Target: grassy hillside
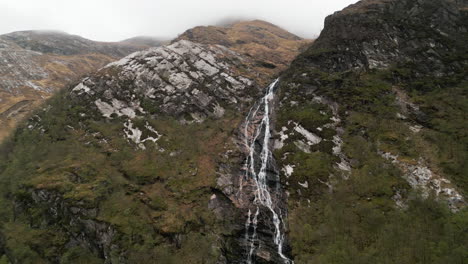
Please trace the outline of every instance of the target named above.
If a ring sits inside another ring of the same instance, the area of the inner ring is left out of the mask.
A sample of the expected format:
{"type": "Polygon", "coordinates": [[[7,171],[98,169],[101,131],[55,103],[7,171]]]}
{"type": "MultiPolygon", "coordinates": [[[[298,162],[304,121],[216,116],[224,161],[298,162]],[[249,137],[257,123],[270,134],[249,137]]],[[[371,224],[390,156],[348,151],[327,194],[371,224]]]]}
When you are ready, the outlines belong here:
{"type": "Polygon", "coordinates": [[[414,87],[408,82],[392,82],[394,73],[404,68],[392,68],[387,71],[378,71],[356,74],[351,73],[332,75],[318,72],[308,73],[307,78],[293,77],[290,83],[301,84],[294,89],[284,86],[282,92],[289,94],[288,100],[297,101],[300,109],[282,108],[279,113],[278,127],[288,127],[288,120],[297,121],[310,131],[315,133],[324,140],[314,147],[311,153],[303,153],[294,145],[295,137],[288,138],[284,147],[274,153],[281,166],[295,164],[294,171],[286,180],[290,194],[289,211],[290,240],[296,263],[465,263],[468,256],[467,239],[465,234],[468,229],[468,212],[466,207],[454,213],[449,210],[445,201],[431,192],[425,199],[420,189],[413,189],[408,183],[399,167],[385,159],[379,153],[384,152],[397,153],[400,161],[416,165],[421,157],[425,157],[433,171],[450,179],[465,196],[468,190],[466,182],[467,170],[466,163],[467,131],[468,127],[463,113],[468,111],[466,96],[467,83],[461,80],[454,85],[428,92],[410,91],[407,87],[414,87]],[[340,160],[333,152],[333,138],[338,132],[328,129],[316,130],[328,122],[332,114],[327,105],[310,102],[311,98],[304,93],[304,87],[316,86],[319,79],[321,87],[313,93],[339,102],[342,128],[343,152],[351,162],[351,172],[343,171],[335,167],[340,160]],[[413,121],[398,119],[399,107],[396,103],[395,86],[410,94],[424,112],[425,126],[419,134],[410,130],[413,121]],[[405,202],[400,206],[396,201],[396,195],[401,195],[405,202]],[[308,188],[299,184],[308,181],[308,188]],[[431,113],[425,109],[437,109],[431,113]],[[308,83],[314,77],[314,82],[308,83]]]}
{"type": "Polygon", "coordinates": [[[468,193],[468,168],[466,163],[468,146],[467,93],[468,51],[466,47],[466,32],[455,32],[466,27],[466,14],[462,10],[440,26],[452,34],[442,34],[436,29],[420,21],[448,19],[439,14],[446,12],[458,12],[453,2],[445,1],[364,1],[328,18],[324,32],[313,45],[296,59],[283,77],[280,92],[277,131],[282,131],[276,138],[283,138],[283,147],[275,151],[275,156],[284,172],[284,182],[290,194],[289,205],[289,222],[292,253],[297,263],[466,263],[468,256],[467,251],[468,212],[464,198],[468,193]],[[321,142],[304,146],[305,138],[296,129],[298,125],[321,138],[321,142]],[[403,18],[406,8],[414,12],[411,19],[403,18]],[[381,28],[388,28],[384,35],[381,28]]]}
{"type": "Polygon", "coordinates": [[[212,246],[216,232],[223,228],[222,223],[218,223],[207,206],[216,179],[215,170],[217,156],[221,153],[240,117],[230,113],[224,120],[209,120],[202,124],[184,125],[170,118],[141,118],[135,126],[143,126],[147,121],[165,137],[156,145],[148,144],[145,151],[137,149],[122,137],[123,122],[90,119],[84,120],[79,115],[79,109],[72,107],[64,92],[51,98],[46,109],[38,111],[34,117],[39,127],[34,127],[34,122],[25,123],[13,136],[2,145],[0,167],[1,194],[1,229],[2,253],[7,253],[13,263],[103,263],[102,257],[91,241],[83,237],[96,238],[106,233],[111,241],[106,241],[116,252],[109,252],[115,264],[124,250],[128,263],[147,263],[155,261],[162,263],[215,263],[220,251],[212,246]]]}

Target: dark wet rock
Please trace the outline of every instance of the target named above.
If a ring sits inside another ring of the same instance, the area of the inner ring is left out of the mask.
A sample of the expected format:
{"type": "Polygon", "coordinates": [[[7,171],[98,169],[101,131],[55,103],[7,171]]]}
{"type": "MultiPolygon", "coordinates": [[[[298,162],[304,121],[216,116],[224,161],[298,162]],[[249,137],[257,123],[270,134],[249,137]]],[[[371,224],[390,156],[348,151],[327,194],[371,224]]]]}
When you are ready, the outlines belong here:
{"type": "MultiPolygon", "coordinates": [[[[253,227],[246,224],[248,217],[252,219],[258,207],[254,204],[255,194],[258,190],[251,175],[247,174],[246,162],[249,152],[246,142],[257,133],[257,129],[263,129],[260,122],[263,117],[264,113],[260,110],[257,115],[249,116],[249,120],[247,128],[247,118],[236,131],[236,135],[233,139],[237,148],[228,151],[225,155],[218,168],[218,176],[217,185],[223,193],[223,197],[228,197],[231,210],[235,212],[230,219],[234,223],[232,232],[229,236],[225,236],[227,243],[225,253],[228,263],[245,263],[251,246],[247,234],[252,235],[253,227]]],[[[269,208],[259,205],[258,223],[256,231],[257,237],[254,242],[255,248],[252,258],[253,263],[283,263],[284,261],[278,254],[278,248],[274,241],[274,230],[272,214],[269,208]]],[[[279,172],[274,159],[270,158],[268,163],[266,179],[275,209],[280,212],[285,221],[287,217],[287,198],[280,181],[279,176],[279,172]]],[[[260,154],[262,150],[264,131],[260,133],[254,145],[255,169],[257,172],[260,167],[260,154]]],[[[215,211],[220,211],[228,207],[213,203],[215,211]]],[[[286,240],[282,252],[288,255],[290,250],[286,240]]],[[[275,112],[275,100],[273,100],[271,112],[275,112]]],[[[273,141],[268,148],[273,149],[273,141]]],[[[251,108],[256,109],[258,102],[251,108]]],[[[286,232],[286,229],[281,228],[282,232],[286,232]]],[[[273,130],[274,125],[273,120],[271,125],[273,130]]]]}
{"type": "Polygon", "coordinates": [[[467,33],[465,2],[461,1],[432,0],[428,1],[406,0],[384,0],[380,1],[364,0],[353,5],[326,18],[324,30],[311,48],[302,55],[299,60],[316,66],[325,71],[337,72],[354,69],[382,69],[397,61],[413,63],[423,71],[443,74],[452,72],[461,66],[458,62],[447,63],[441,55],[453,51],[453,45],[464,45],[457,36],[467,33]]]}
{"type": "MultiPolygon", "coordinates": [[[[90,208],[84,207],[77,203],[72,203],[63,198],[61,194],[55,191],[43,189],[30,190],[30,199],[21,199],[16,202],[16,210],[15,215],[28,214],[28,210],[36,208],[44,208],[40,222],[34,221],[30,223],[32,228],[45,228],[55,226],[60,226],[61,230],[67,235],[68,239],[65,245],[65,249],[71,248],[77,246],[85,248],[102,258],[110,260],[111,252],[116,252],[119,247],[114,241],[114,237],[117,233],[115,229],[107,223],[97,220],[98,211],[98,207],[90,208]]],[[[53,261],[58,263],[58,259],[53,261]]]]}

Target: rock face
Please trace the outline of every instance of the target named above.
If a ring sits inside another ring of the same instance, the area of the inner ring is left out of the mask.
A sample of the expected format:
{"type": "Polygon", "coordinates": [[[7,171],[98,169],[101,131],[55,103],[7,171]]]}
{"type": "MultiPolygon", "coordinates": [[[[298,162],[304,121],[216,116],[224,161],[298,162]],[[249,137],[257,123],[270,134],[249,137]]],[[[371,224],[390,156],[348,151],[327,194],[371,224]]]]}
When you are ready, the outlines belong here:
{"type": "MultiPolygon", "coordinates": [[[[361,1],[326,18],[324,31],[310,48],[298,57],[289,71],[299,78],[287,85],[293,89],[297,89],[296,82],[308,81],[304,92],[314,103],[323,103],[323,98],[316,96],[324,80],[316,76],[316,71],[322,71],[331,74],[346,72],[366,72],[374,70],[393,70],[393,92],[396,97],[394,104],[398,105],[400,112],[395,114],[399,119],[407,121],[408,129],[417,134],[425,125],[429,127],[427,114],[411,101],[405,93],[397,88],[411,82],[410,78],[443,78],[446,82],[438,85],[452,85],[446,78],[452,78],[454,83],[464,79],[468,63],[466,56],[467,49],[464,40],[468,34],[466,4],[462,1],[393,1],[361,1]],[[398,66],[411,67],[411,73],[402,73],[398,66]],[[411,116],[409,121],[405,115],[411,116]],[[300,73],[300,68],[305,73],[300,73]]],[[[299,103],[291,99],[292,94],[286,92],[282,103],[292,106],[299,103]]],[[[334,114],[332,118],[339,121],[337,102],[327,103],[334,114]]],[[[459,194],[453,190],[453,196],[447,199],[461,200],[459,194]]],[[[347,85],[342,83],[334,83],[336,91],[347,85]]],[[[421,92],[427,92],[431,87],[421,87],[421,92]]],[[[287,125],[296,124],[293,120],[289,120],[287,125]]],[[[323,132],[323,127],[317,127],[316,131],[323,132]]],[[[333,97],[338,95],[331,92],[327,93],[333,97]]],[[[338,133],[342,129],[334,127],[338,133]]],[[[347,106],[350,111],[356,110],[347,106]]],[[[345,98],[346,104],[351,102],[345,98]]]]}
{"type": "Polygon", "coordinates": [[[187,30],[174,41],[185,39],[200,43],[211,44],[219,44],[227,47],[239,53],[251,58],[255,63],[254,68],[257,73],[263,75],[262,85],[267,86],[271,80],[269,77],[279,73],[287,68],[291,61],[298,55],[301,50],[309,45],[313,41],[303,39],[272,24],[261,20],[256,20],[252,21],[245,21],[237,22],[223,26],[202,26],[187,30]]]}
{"type": "MultiPolygon", "coordinates": [[[[467,143],[466,123],[460,112],[466,112],[466,101],[468,62],[466,41],[468,36],[468,3],[464,1],[436,0],[380,0],[363,0],[326,18],[325,27],[320,36],[307,50],[300,54],[282,76],[278,93],[279,107],[277,112],[275,154],[283,182],[287,186],[290,235],[293,256],[296,263],[328,263],[340,258],[333,251],[338,248],[353,262],[364,263],[370,254],[375,261],[405,262],[428,255],[422,254],[401,255],[399,249],[385,247],[388,236],[373,229],[394,230],[394,226],[409,226],[394,239],[405,241],[414,235],[428,232],[414,224],[428,220],[432,223],[443,221],[443,226],[433,227],[432,232],[443,233],[453,219],[465,214],[467,189],[465,160],[467,143]],[[441,218],[431,217],[421,211],[423,207],[443,212],[452,211],[441,218]],[[385,215],[386,221],[370,220],[376,215],[385,215]],[[358,244],[366,240],[357,247],[347,246],[350,241],[358,244]],[[337,236],[344,239],[332,243],[337,236]]],[[[454,257],[453,249],[463,244],[463,240],[459,240],[439,255],[430,258],[433,262],[454,257]]],[[[431,238],[423,234],[413,246],[434,239],[443,240],[443,235],[431,238]]]]}
{"type": "Polygon", "coordinates": [[[418,66],[418,70],[432,73],[436,75],[450,72],[460,67],[459,62],[450,65],[443,59],[444,55],[464,46],[463,39],[458,36],[466,34],[467,30],[465,21],[466,17],[463,1],[415,1],[411,0],[397,1],[388,0],[376,1],[369,0],[359,2],[326,18],[324,30],[314,45],[313,52],[320,52],[320,56],[302,56],[302,58],[313,59],[309,62],[320,64],[320,68],[329,71],[340,71],[363,68],[368,69],[382,69],[397,61],[404,61],[411,62],[418,66]],[[425,64],[430,61],[429,65],[425,64]]]}
{"type": "Polygon", "coordinates": [[[0,140],[7,136],[14,127],[18,120],[29,113],[46,98],[50,96],[53,92],[63,87],[71,81],[75,81],[83,75],[99,68],[108,63],[135,51],[144,49],[159,43],[153,41],[150,45],[142,43],[135,44],[130,42],[116,43],[104,43],[92,41],[81,37],[59,32],[35,31],[23,31],[0,35],[0,57],[2,61],[0,68],[1,75],[0,80],[0,140]]]}
{"type": "MultiPolygon", "coordinates": [[[[248,107],[256,108],[259,103],[254,101],[263,93],[249,67],[253,63],[250,59],[228,49],[223,46],[194,43],[186,40],[181,40],[170,45],[132,54],[119,61],[110,64],[82,82],[71,90],[72,100],[88,109],[79,114],[85,116],[94,116],[99,115],[109,120],[125,120],[124,132],[127,139],[141,149],[146,149],[144,142],[149,140],[157,144],[167,136],[159,133],[147,123],[144,127],[134,127],[133,123],[142,118],[168,116],[174,118],[183,124],[202,123],[208,119],[224,119],[227,111],[241,116],[246,115],[248,107]]],[[[278,246],[274,243],[275,230],[270,227],[274,222],[269,208],[263,205],[256,209],[251,203],[257,191],[254,181],[244,167],[244,158],[250,155],[258,161],[263,152],[256,147],[264,143],[259,136],[265,134],[256,131],[264,128],[265,124],[256,122],[265,115],[260,111],[247,118],[250,125],[244,129],[245,123],[234,129],[238,132],[228,140],[236,144],[225,153],[211,153],[223,157],[216,172],[218,176],[208,207],[218,214],[218,221],[225,220],[236,223],[229,227],[231,234],[225,234],[223,239],[228,246],[224,247],[222,257],[229,263],[245,263],[251,246],[256,248],[252,252],[255,263],[280,263],[288,259],[277,254],[278,246]],[[246,227],[243,223],[247,221],[253,221],[255,209],[259,215],[255,217],[255,227],[246,227]],[[249,150],[244,144],[244,140],[252,141],[253,154],[249,154],[249,150]],[[244,236],[254,228],[257,232],[255,238],[249,239],[244,236]],[[248,215],[249,209],[252,215],[248,215]],[[249,139],[255,137],[259,139],[249,139]]],[[[276,168],[268,166],[268,184],[274,204],[270,207],[281,217],[285,216],[284,194],[279,187],[276,168]]],[[[285,255],[288,247],[281,242],[281,253],[285,255]]],[[[284,232],[280,238],[284,241],[284,232]]],[[[281,226],[281,233],[286,229],[281,226]]],[[[274,109],[273,102],[270,108],[274,109]]],[[[252,166],[257,167],[257,162],[252,166]]]]}
{"type": "Polygon", "coordinates": [[[79,101],[85,98],[85,102],[89,102],[89,109],[97,108],[103,117],[125,116],[129,118],[134,118],[148,113],[155,114],[170,115],[186,122],[200,122],[208,117],[215,118],[220,118],[224,116],[226,106],[231,106],[239,110],[248,105],[258,96],[259,90],[249,73],[248,66],[249,60],[221,46],[197,44],[186,40],[182,40],[165,47],[156,48],[133,54],[109,65],[97,72],[95,76],[85,79],[72,90],[79,101]],[[246,74],[241,75],[241,68],[246,74]]]}
{"type": "Polygon", "coordinates": [[[216,194],[211,200],[213,209],[231,216],[233,211],[236,216],[231,219],[236,223],[233,227],[234,231],[232,235],[225,237],[228,246],[225,251],[226,263],[291,263],[289,257],[289,245],[286,237],[287,225],[286,227],[287,216],[286,195],[280,183],[279,172],[271,152],[273,146],[270,135],[271,129],[274,125],[273,114],[277,108],[275,94],[278,80],[274,80],[267,89],[264,96],[252,106],[233,139],[236,146],[225,153],[220,163],[218,171],[217,187],[222,192],[222,196],[216,194]],[[222,197],[230,199],[231,206],[223,206],[220,202],[222,197]],[[228,209],[232,210],[230,214],[226,213],[228,209]]]}

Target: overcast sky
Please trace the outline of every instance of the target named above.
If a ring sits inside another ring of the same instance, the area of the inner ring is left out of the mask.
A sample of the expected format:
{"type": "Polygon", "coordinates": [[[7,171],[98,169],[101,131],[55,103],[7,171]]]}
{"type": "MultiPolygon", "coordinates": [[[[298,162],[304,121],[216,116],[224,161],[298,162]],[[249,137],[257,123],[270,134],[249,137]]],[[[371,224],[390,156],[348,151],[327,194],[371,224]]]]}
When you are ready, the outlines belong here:
{"type": "Polygon", "coordinates": [[[62,30],[68,33],[80,35],[90,39],[104,41],[116,41],[140,35],[145,35],[172,38],[189,28],[199,25],[211,25],[227,18],[256,19],[262,19],[280,26],[300,36],[307,37],[313,37],[320,33],[323,26],[323,21],[326,16],[351,4],[358,0],[0,0],[0,34],[21,30],[40,29],[62,30]]]}

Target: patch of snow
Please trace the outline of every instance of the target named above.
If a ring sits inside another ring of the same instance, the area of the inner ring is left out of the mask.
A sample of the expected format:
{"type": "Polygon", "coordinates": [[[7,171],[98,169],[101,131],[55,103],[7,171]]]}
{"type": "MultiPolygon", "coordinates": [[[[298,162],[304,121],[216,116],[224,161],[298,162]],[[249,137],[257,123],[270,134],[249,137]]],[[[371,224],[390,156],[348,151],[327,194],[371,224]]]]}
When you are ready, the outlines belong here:
{"type": "Polygon", "coordinates": [[[306,143],[309,145],[314,145],[319,143],[323,140],[320,137],[309,131],[300,125],[296,123],[296,125],[293,129],[302,135],[306,138],[308,142],[306,143]]]}
{"type": "Polygon", "coordinates": [[[145,124],[145,128],[157,136],[155,137],[148,136],[148,137],[144,139],[141,139],[142,133],[142,131],[136,127],[134,128],[131,120],[128,120],[128,121],[124,123],[124,128],[125,126],[124,132],[127,138],[135,143],[139,148],[144,150],[146,148],[143,143],[147,141],[151,141],[155,143],[160,139],[162,135],[161,135],[153,128],[147,123],[145,124]]]}
{"type": "Polygon", "coordinates": [[[351,171],[351,168],[348,162],[344,160],[343,161],[342,159],[340,163],[336,163],[336,164],[340,170],[347,171],[349,171],[347,172],[351,171]]]}
{"type": "Polygon", "coordinates": [[[284,141],[289,137],[286,133],[288,129],[286,128],[288,127],[283,126],[281,131],[279,133],[280,139],[275,140],[274,145],[274,149],[281,149],[284,145],[284,141]]]}
{"type": "Polygon", "coordinates": [[[298,182],[298,184],[304,188],[308,188],[309,184],[308,186],[308,181],[304,181],[304,183],[298,182]]]}
{"type": "Polygon", "coordinates": [[[288,179],[292,174],[294,171],[294,169],[295,165],[293,165],[287,164],[289,165],[285,165],[282,169],[283,172],[288,179]]]}
{"type": "Polygon", "coordinates": [[[139,144],[141,143],[141,139],[142,131],[137,128],[133,128],[133,124],[131,120],[128,120],[124,125],[126,129],[124,132],[126,134],[127,138],[134,142],[134,143],[139,144]]]}

